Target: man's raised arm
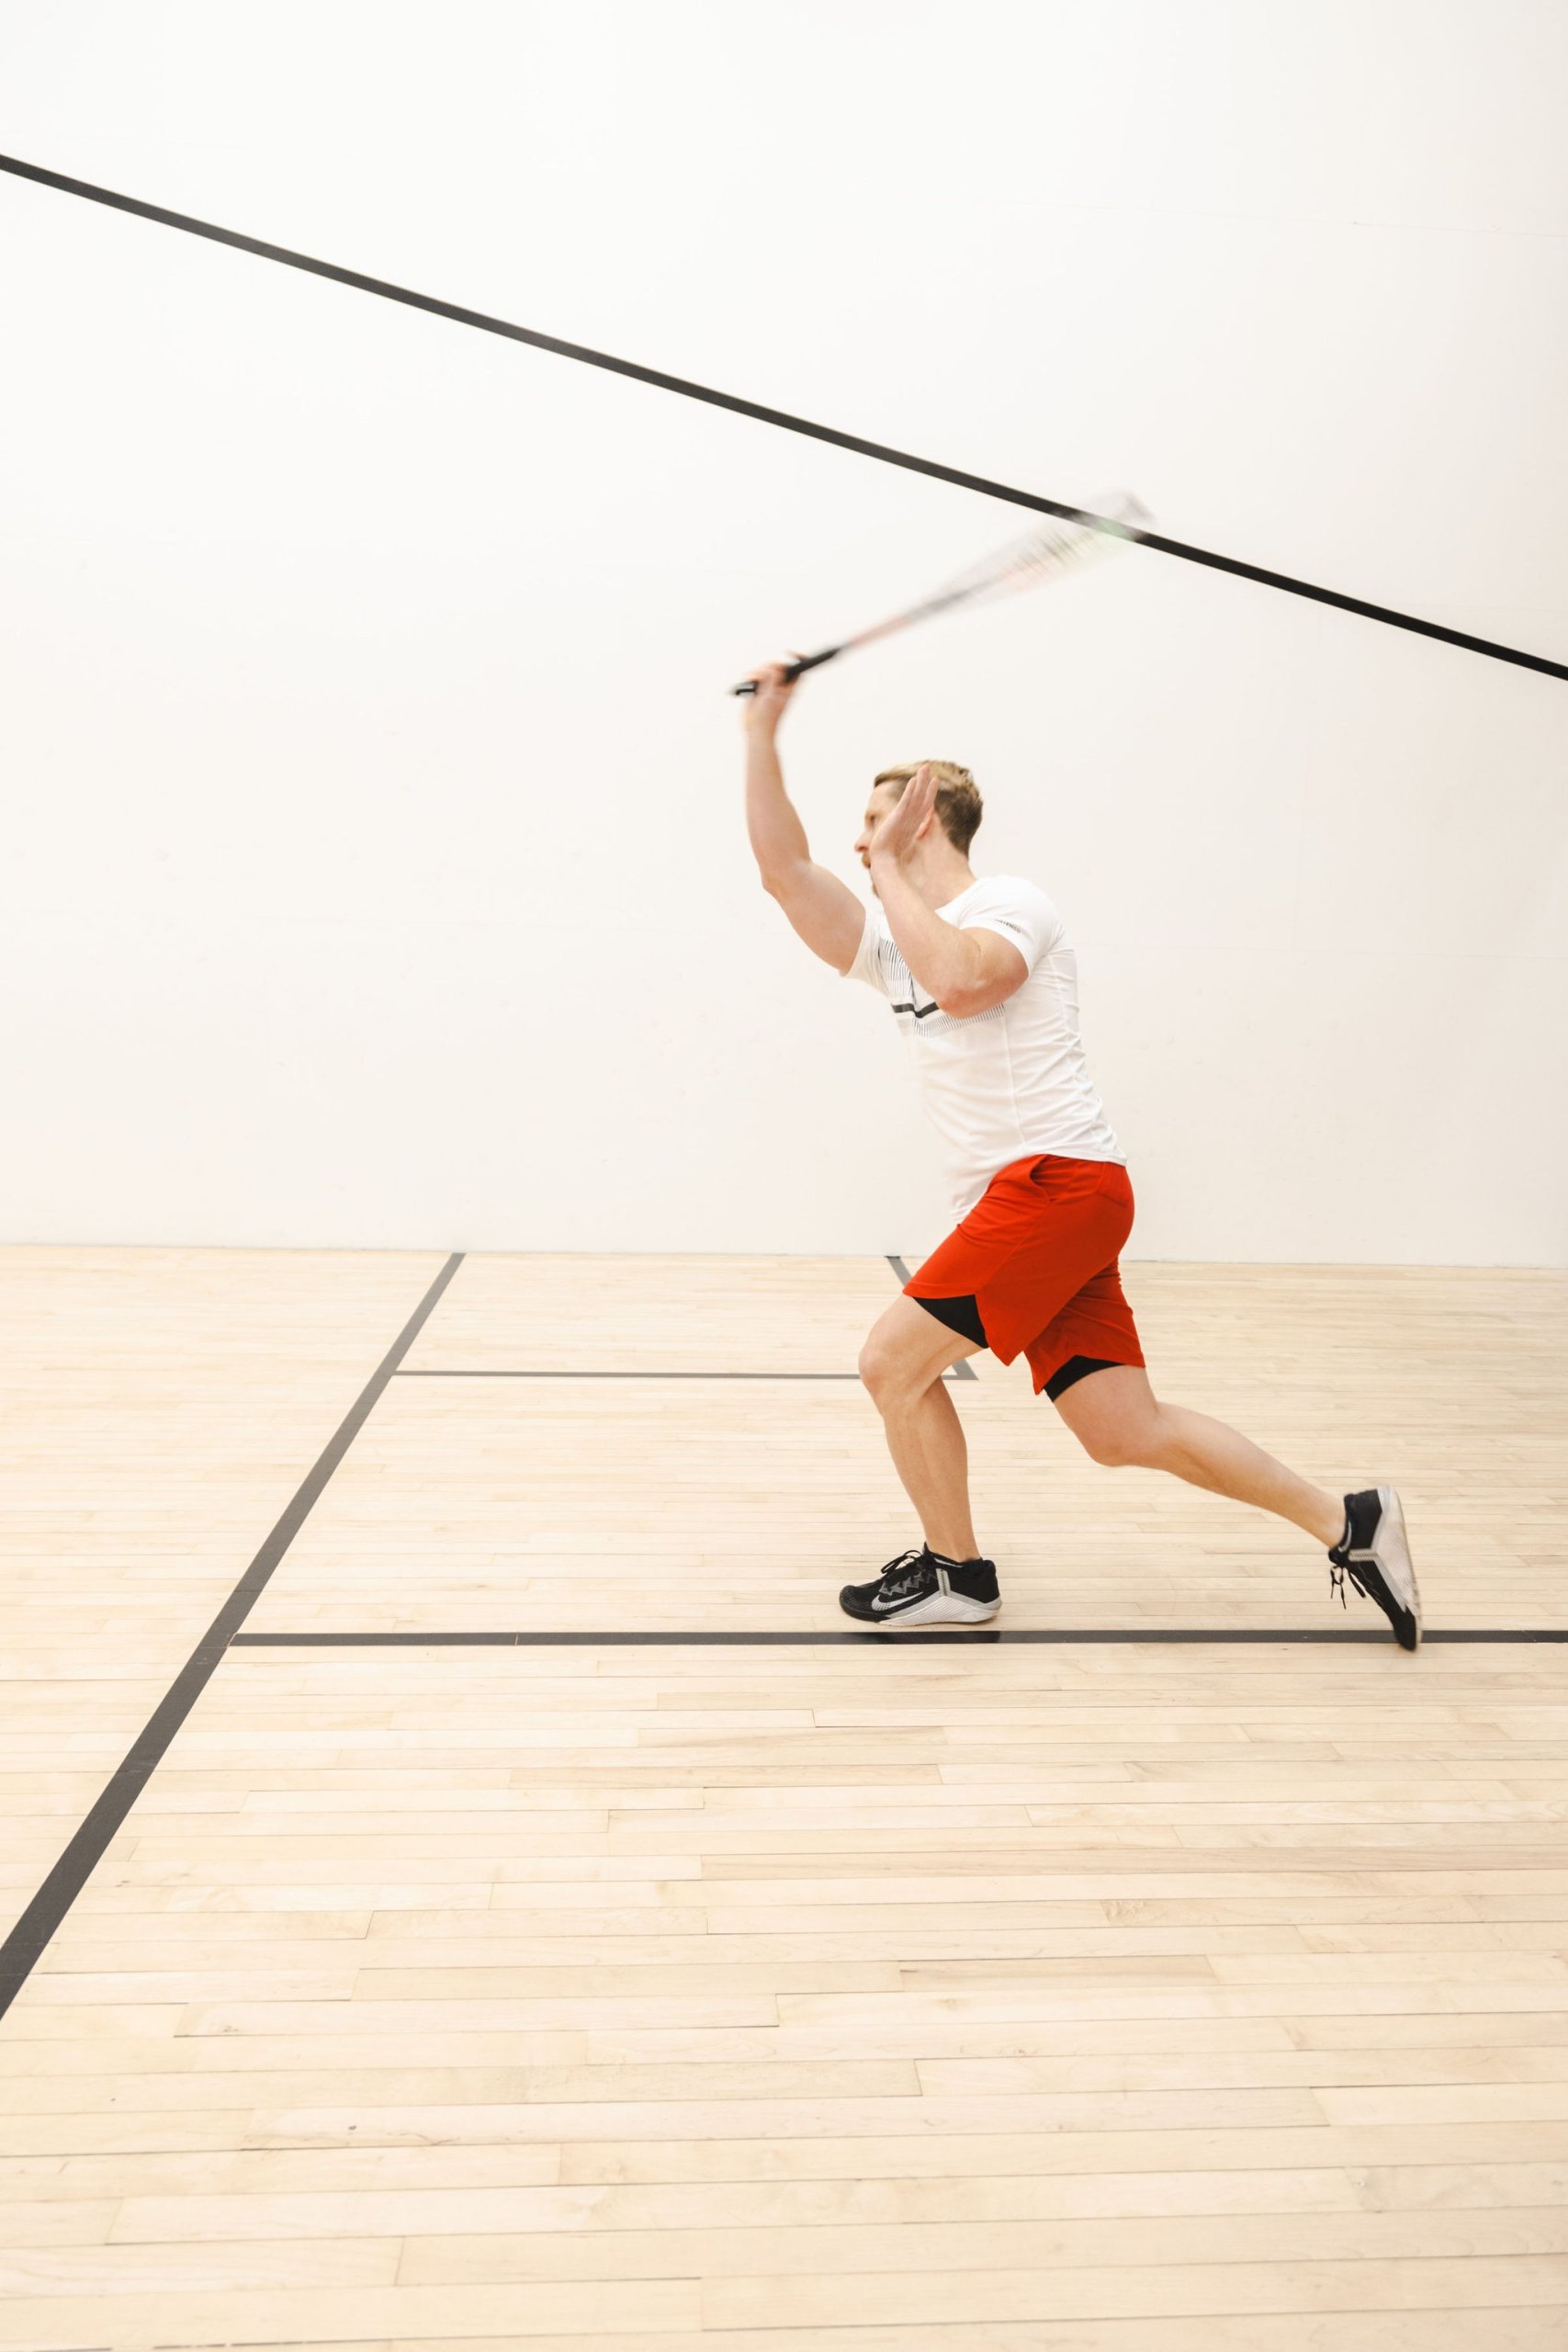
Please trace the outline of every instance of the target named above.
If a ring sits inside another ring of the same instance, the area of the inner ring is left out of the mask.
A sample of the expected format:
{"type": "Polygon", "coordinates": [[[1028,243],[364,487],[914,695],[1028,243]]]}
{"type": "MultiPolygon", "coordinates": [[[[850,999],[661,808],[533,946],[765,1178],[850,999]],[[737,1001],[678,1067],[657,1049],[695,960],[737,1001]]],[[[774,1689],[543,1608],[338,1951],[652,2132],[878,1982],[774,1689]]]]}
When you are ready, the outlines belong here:
{"type": "Polygon", "coordinates": [[[775,743],[778,725],[795,689],[785,679],[784,665],[773,662],[751,673],[757,690],[746,704],[746,806],[749,837],[765,890],[779,902],[796,933],[813,952],[842,974],[854,962],[865,926],[865,909],[855,894],[835,876],[812,862],[805,829],[786,793],[775,743]]]}

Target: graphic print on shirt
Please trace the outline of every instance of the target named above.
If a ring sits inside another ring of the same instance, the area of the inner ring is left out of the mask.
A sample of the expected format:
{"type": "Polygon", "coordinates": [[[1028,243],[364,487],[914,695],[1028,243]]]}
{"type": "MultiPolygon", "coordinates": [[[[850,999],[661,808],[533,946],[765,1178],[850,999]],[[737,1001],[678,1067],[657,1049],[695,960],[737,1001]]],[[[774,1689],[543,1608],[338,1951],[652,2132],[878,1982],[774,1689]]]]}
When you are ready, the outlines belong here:
{"type": "MultiPolygon", "coordinates": [[[[942,1012],[935,999],[929,996],[913,976],[891,936],[884,931],[875,946],[881,978],[871,982],[889,998],[891,1010],[903,1027],[910,1022],[952,1025],[953,1017],[942,1012]]],[[[998,1005],[983,1013],[964,1017],[966,1021],[987,1020],[999,1015],[1006,1008],[998,1005]]]]}
{"type": "Polygon", "coordinates": [[[886,998],[910,1052],[925,1106],[942,1139],[956,1216],[967,1214],[999,1169],[1033,1153],[1118,1162],[1124,1158],[1088,1076],[1078,1028],[1076,956],[1057,910],[1038,888],[1015,876],[980,880],[936,912],[959,928],[992,930],[1019,950],[1027,969],[1024,983],[1001,1003],[974,1016],[948,1016],[912,976],[879,908],[869,910],[859,950],[849,973],[886,998]]]}

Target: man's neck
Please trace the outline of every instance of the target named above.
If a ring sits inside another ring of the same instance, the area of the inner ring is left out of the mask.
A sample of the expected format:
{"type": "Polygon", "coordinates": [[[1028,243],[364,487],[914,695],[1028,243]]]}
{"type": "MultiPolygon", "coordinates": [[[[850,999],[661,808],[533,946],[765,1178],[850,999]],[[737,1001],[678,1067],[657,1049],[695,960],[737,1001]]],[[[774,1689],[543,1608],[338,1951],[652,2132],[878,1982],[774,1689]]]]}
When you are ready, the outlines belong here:
{"type": "MultiPolygon", "coordinates": [[[[978,880],[965,858],[952,851],[947,856],[931,864],[910,862],[898,869],[905,883],[929,910],[937,910],[960,896],[978,880]]],[[[873,889],[876,888],[873,866],[873,889]]]]}
{"type": "Polygon", "coordinates": [[[934,910],[949,903],[973,886],[976,878],[966,860],[954,854],[929,868],[910,877],[918,893],[927,906],[934,910]]]}

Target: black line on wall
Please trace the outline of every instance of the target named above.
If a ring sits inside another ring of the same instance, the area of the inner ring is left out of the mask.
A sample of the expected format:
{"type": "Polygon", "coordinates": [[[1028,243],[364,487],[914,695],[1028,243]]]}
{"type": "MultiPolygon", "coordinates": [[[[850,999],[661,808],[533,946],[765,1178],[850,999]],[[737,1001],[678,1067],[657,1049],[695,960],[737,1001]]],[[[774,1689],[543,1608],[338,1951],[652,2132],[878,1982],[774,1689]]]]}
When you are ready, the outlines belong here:
{"type": "Polygon", "coordinates": [[[10,156],[0,155],[0,170],[22,179],[596,368],[1020,507],[1099,529],[1166,555],[1560,679],[1568,679],[1568,665],[1151,531],[1114,524],[1105,516],[908,453],[832,427],[476,311],[10,156]]]}

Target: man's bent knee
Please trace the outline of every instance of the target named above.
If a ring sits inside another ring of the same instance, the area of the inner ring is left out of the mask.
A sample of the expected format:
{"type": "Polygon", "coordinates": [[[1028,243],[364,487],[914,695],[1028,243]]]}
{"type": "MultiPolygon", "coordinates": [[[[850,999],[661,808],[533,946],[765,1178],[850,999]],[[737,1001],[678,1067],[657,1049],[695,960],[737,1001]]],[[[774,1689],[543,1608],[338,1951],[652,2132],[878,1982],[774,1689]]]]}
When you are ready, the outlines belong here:
{"type": "Polygon", "coordinates": [[[1110,1467],[1133,1466],[1134,1456],[1124,1440],[1113,1433],[1087,1434],[1078,1432],[1078,1442],[1092,1461],[1100,1466],[1110,1467]]]}
{"type": "Polygon", "coordinates": [[[1145,1466],[1157,1468],[1163,1447],[1162,1436],[1157,1424],[1138,1422],[1075,1431],[1080,1444],[1097,1464],[1108,1467],[1145,1466]]]}
{"type": "Polygon", "coordinates": [[[923,1385],[910,1363],[898,1352],[869,1340],[860,1355],[858,1370],[863,1385],[879,1406],[923,1385]]]}
{"type": "Polygon", "coordinates": [[[861,1381],[879,1407],[901,1397],[921,1394],[941,1374],[931,1372],[920,1362],[895,1345],[890,1345],[874,1332],[863,1346],[857,1365],[861,1381]]]}

